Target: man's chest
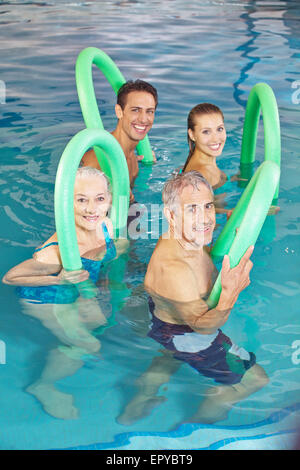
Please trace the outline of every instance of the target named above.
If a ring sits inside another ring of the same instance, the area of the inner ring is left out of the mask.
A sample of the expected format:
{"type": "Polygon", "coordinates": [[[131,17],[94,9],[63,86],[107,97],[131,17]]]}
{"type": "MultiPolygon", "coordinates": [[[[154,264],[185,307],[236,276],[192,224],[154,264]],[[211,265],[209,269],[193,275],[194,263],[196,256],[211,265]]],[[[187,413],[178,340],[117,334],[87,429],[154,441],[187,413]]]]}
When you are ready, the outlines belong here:
{"type": "Polygon", "coordinates": [[[130,185],[132,186],[135,180],[138,175],[139,169],[137,159],[135,155],[133,156],[128,158],[127,161],[128,169],[129,173],[130,185]]]}

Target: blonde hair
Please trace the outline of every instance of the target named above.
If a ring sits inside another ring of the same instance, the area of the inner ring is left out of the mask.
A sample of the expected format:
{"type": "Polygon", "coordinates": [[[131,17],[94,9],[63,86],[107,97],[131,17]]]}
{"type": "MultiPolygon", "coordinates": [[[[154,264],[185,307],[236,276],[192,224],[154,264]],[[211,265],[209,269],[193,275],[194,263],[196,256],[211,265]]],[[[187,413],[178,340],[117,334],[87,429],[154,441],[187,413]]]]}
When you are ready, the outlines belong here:
{"type": "MultiPolygon", "coordinates": [[[[224,122],[224,116],[220,108],[214,104],[208,103],[201,103],[192,108],[192,109],[189,113],[187,120],[187,129],[194,131],[196,123],[196,117],[207,114],[220,114],[224,122]]],[[[190,137],[187,131],[187,137],[189,149],[189,154],[183,168],[183,172],[184,172],[195,150],[195,143],[190,137]]]]}

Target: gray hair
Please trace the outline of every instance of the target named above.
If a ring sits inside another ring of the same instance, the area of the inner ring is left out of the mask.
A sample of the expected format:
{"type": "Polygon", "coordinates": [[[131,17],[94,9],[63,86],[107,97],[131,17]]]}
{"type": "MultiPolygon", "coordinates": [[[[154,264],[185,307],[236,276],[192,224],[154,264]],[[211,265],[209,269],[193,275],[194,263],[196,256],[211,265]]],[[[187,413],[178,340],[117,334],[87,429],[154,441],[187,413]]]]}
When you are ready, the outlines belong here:
{"type": "Polygon", "coordinates": [[[76,178],[81,177],[92,177],[94,176],[101,177],[105,180],[107,188],[107,190],[111,196],[111,188],[109,180],[105,174],[100,170],[96,168],[87,166],[82,166],[84,167],[79,167],[76,173],[76,178]]]}
{"type": "Polygon", "coordinates": [[[202,176],[202,174],[195,170],[184,173],[176,174],[171,177],[165,184],[162,193],[162,198],[165,206],[174,211],[175,211],[178,206],[179,200],[180,195],[185,187],[192,186],[196,190],[200,190],[199,185],[205,185],[210,191],[213,195],[213,190],[211,186],[207,180],[202,176]]]}

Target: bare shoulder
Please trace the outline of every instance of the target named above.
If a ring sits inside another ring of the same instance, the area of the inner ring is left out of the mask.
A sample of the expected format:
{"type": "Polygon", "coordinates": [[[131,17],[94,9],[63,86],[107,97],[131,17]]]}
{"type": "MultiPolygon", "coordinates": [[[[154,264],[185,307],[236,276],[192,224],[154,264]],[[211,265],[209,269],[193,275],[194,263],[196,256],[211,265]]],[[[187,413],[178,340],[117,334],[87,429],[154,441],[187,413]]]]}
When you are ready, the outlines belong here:
{"type": "Polygon", "coordinates": [[[117,256],[119,256],[127,251],[129,246],[129,242],[127,238],[120,238],[114,239],[114,238],[113,224],[110,218],[106,217],[104,220],[104,222],[107,228],[110,238],[115,240],[114,241],[114,242],[117,252],[117,256]]]}
{"type": "Polygon", "coordinates": [[[62,265],[59,249],[58,244],[54,244],[49,246],[45,246],[53,242],[57,243],[57,239],[51,238],[37,251],[33,254],[33,259],[39,262],[49,264],[62,265]]]}
{"type": "Polygon", "coordinates": [[[216,180],[214,171],[207,165],[201,164],[201,162],[197,161],[195,161],[187,170],[187,171],[191,171],[193,170],[198,172],[212,185],[213,185],[215,178],[216,180]]]}
{"type": "Polygon", "coordinates": [[[145,287],[153,291],[159,295],[168,299],[181,302],[186,302],[198,299],[199,295],[198,288],[194,273],[189,265],[184,260],[176,259],[171,259],[167,257],[160,257],[153,260],[149,265],[145,279],[145,287]]]}
{"type": "Polygon", "coordinates": [[[206,166],[207,165],[203,165],[199,160],[191,160],[187,167],[185,171],[197,171],[204,175],[204,173],[208,173],[206,166]]]}
{"type": "Polygon", "coordinates": [[[227,179],[228,179],[226,174],[221,170],[220,169],[219,177],[219,181],[217,183],[213,184],[213,190],[215,190],[221,187],[226,183],[227,179]]]}
{"type": "Polygon", "coordinates": [[[84,166],[88,166],[100,169],[100,166],[97,158],[95,153],[93,149],[90,149],[84,154],[81,160],[81,165],[84,166]]]}

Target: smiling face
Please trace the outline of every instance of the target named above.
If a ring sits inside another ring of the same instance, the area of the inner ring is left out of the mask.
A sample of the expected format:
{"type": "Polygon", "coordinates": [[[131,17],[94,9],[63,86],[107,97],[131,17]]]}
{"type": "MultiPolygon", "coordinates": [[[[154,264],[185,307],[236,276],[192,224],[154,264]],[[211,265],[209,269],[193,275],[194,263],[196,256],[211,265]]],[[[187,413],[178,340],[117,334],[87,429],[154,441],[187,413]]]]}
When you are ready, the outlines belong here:
{"type": "Polygon", "coordinates": [[[226,141],[226,132],[222,115],[218,113],[212,113],[208,114],[204,114],[196,115],[195,118],[194,130],[188,129],[189,136],[195,143],[195,151],[199,152],[202,156],[211,157],[217,157],[221,155],[226,141]]]}
{"type": "Polygon", "coordinates": [[[198,249],[210,243],[211,242],[215,225],[215,209],[213,199],[213,195],[207,186],[203,184],[199,184],[199,190],[190,185],[183,188],[179,198],[178,209],[173,214],[174,231],[177,238],[182,240],[185,244],[187,246],[198,249]]]}
{"type": "Polygon", "coordinates": [[[96,230],[97,226],[101,223],[106,216],[108,210],[109,210],[111,202],[111,197],[107,187],[106,180],[101,176],[90,175],[86,176],[76,177],[74,191],[74,207],[75,223],[77,227],[89,231],[96,230]]]}
{"type": "Polygon", "coordinates": [[[129,139],[137,142],[143,139],[152,127],[154,119],[156,104],[154,98],[150,93],[142,91],[133,91],[128,94],[127,97],[126,103],[123,110],[118,103],[115,108],[117,116],[119,120],[119,124],[118,124],[129,139]]]}

